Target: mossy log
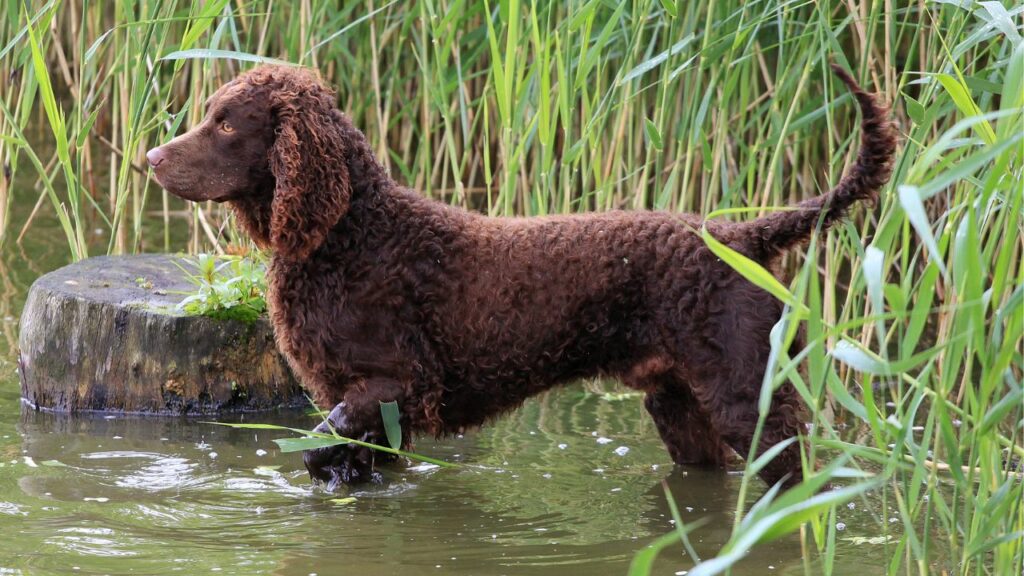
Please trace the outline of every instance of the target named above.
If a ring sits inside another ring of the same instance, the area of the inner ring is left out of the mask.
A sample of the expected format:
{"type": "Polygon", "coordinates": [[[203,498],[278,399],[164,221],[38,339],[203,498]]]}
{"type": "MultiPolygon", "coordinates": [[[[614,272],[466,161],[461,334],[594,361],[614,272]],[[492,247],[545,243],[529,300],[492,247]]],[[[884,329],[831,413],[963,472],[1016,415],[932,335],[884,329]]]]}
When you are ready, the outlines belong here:
{"type": "Polygon", "coordinates": [[[236,411],[255,411],[307,403],[302,392],[277,349],[269,322],[264,317],[252,323],[187,315],[176,307],[195,288],[178,265],[188,265],[180,258],[167,255],[141,255],[137,256],[90,258],[42,276],[32,286],[21,318],[19,359],[22,395],[33,407],[60,412],[99,411],[163,414],[212,414],[236,411]]]}

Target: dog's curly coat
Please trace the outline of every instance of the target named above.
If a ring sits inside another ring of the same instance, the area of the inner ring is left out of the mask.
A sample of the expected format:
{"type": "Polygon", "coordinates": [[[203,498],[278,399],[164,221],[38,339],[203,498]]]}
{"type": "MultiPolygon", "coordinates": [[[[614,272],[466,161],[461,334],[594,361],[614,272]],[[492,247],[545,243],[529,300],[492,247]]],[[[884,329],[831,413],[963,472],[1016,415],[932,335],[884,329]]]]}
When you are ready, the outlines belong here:
{"type": "MultiPolygon", "coordinates": [[[[675,463],[723,463],[733,450],[747,456],[758,416],[757,402],[769,353],[769,332],[779,319],[784,305],[721,262],[694,231],[704,226],[715,238],[776,273],[781,254],[838,220],[855,201],[873,198],[889,178],[897,138],[886,108],[858,87],[846,72],[834,67],[860,103],[863,119],[860,155],[835,189],[785,210],[749,222],[705,221],[698,215],[657,212],[616,212],[532,218],[491,218],[426,199],[396,184],[375,158],[365,138],[336,107],[335,95],[311,72],[296,68],[262,66],[242,75],[212,96],[205,122],[147,155],[160,184],[186,199],[227,201],[256,243],[273,251],[269,272],[269,303],[279,347],[320,407],[334,407],[327,421],[343,436],[379,441],[383,439],[379,401],[398,401],[407,445],[415,431],[441,435],[477,426],[553,385],[584,377],[609,375],[646,394],[645,404],[675,463]]],[[[342,445],[305,453],[311,477],[333,484],[376,478],[370,450],[342,445]]],[[[775,392],[757,453],[800,433],[804,415],[795,390],[787,384],[775,392]]],[[[793,443],[760,471],[766,482],[793,481],[800,476],[800,450],[793,443]]]]}

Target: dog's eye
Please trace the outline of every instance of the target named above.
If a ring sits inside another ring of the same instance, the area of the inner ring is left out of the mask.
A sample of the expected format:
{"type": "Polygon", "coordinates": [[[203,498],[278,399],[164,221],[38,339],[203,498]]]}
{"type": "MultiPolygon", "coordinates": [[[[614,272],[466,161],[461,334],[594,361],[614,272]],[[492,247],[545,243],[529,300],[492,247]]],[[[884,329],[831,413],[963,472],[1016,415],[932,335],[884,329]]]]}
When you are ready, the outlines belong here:
{"type": "Polygon", "coordinates": [[[223,132],[228,133],[232,132],[233,130],[232,126],[227,122],[222,122],[220,127],[223,132]]]}

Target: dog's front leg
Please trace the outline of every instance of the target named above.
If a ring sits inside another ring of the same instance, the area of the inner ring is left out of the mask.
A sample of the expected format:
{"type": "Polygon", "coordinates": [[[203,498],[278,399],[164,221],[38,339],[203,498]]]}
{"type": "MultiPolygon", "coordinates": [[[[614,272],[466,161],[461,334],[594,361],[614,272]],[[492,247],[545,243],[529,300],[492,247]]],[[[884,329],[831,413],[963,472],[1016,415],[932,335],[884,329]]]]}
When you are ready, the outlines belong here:
{"type": "MultiPolygon", "coordinates": [[[[314,432],[329,434],[333,432],[343,437],[385,446],[387,442],[379,403],[394,400],[402,406],[401,388],[395,382],[367,381],[365,385],[346,393],[344,400],[336,405],[324,421],[314,428],[314,432]]],[[[395,459],[392,455],[354,444],[344,444],[304,451],[303,457],[304,463],[311,478],[316,482],[322,482],[330,492],[343,484],[355,484],[365,482],[381,483],[382,475],[374,469],[375,461],[391,461],[395,459]]]]}

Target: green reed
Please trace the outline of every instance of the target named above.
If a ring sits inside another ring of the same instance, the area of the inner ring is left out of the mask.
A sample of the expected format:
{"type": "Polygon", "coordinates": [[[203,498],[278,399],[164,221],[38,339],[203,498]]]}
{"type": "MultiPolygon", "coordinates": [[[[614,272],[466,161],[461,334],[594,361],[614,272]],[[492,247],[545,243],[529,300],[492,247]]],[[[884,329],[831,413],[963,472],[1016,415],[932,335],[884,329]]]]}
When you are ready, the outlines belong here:
{"type": "MultiPolygon", "coordinates": [[[[534,2],[399,1],[338,2],[129,0],[70,2],[5,2],[0,29],[0,162],[12,172],[35,174],[35,189],[11,190],[11,179],[0,179],[0,238],[9,243],[33,228],[9,218],[11,202],[38,202],[59,219],[73,258],[152,247],[220,253],[241,241],[227,213],[215,205],[189,205],[162,192],[146,174],[144,151],[199,120],[203,100],[220,84],[263,57],[316,67],[339,92],[340,105],[364,131],[396,179],[434,198],[494,214],[544,214],[593,210],[657,208],[747,218],[822,192],[837,182],[857,149],[856,108],[824,64],[837,61],[892,103],[904,137],[892,183],[875,209],[862,211],[788,260],[792,283],[768,285],[756,268],[713,245],[726,260],[791,304],[775,335],[765,390],[791,381],[804,397],[815,425],[804,440],[819,472],[808,463],[805,484],[785,494],[771,491],[748,510],[744,505],[753,474],[768,456],[752,454],[737,506],[734,534],[716,558],[707,558],[689,574],[725,573],[752,546],[797,531],[808,553],[808,573],[831,572],[836,547],[835,506],[872,491],[898,523],[878,525],[891,574],[1020,574],[1024,561],[1021,463],[1024,345],[1024,178],[1024,54],[1020,2],[784,0],[681,2],[670,0],[534,2]],[[190,230],[188,245],[172,244],[168,230],[177,224],[190,230]],[[794,359],[785,354],[800,326],[807,345],[794,359]],[[819,491],[828,480],[842,487],[837,493],[819,491]],[[98,227],[105,242],[89,240],[98,227]]],[[[638,553],[633,572],[647,574],[661,547],[681,546],[700,526],[681,527],[638,553]]]]}

